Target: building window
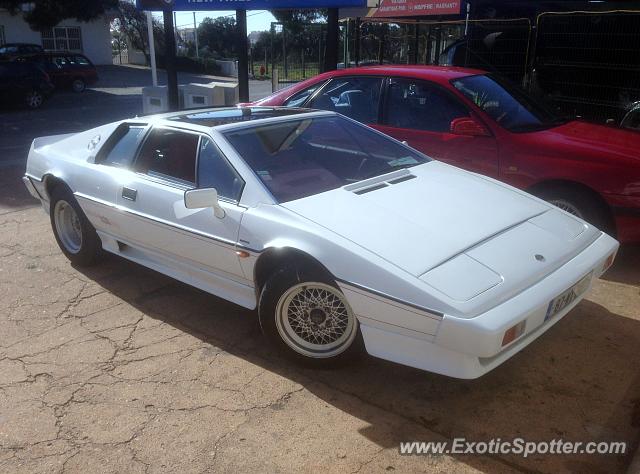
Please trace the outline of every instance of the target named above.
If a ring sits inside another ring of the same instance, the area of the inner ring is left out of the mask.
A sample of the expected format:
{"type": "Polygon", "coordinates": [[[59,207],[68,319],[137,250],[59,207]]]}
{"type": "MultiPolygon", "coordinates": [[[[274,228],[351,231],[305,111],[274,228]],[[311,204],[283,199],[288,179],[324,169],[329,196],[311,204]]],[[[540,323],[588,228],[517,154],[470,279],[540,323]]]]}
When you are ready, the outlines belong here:
{"type": "Polygon", "coordinates": [[[43,48],[47,50],[83,51],[80,27],[54,27],[54,28],[46,30],[41,33],[42,43],[43,48]]]}

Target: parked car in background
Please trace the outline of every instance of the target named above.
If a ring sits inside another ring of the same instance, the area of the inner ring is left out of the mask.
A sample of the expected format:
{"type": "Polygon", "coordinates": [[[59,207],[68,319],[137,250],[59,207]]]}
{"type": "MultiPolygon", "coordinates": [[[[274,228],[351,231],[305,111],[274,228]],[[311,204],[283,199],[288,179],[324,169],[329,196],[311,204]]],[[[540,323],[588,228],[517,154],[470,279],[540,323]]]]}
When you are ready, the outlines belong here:
{"type": "Polygon", "coordinates": [[[495,178],[536,195],[579,217],[615,235],[623,242],[640,242],[640,134],[617,128],[558,117],[514,86],[480,70],[431,66],[382,66],[334,71],[323,74],[276,93],[254,104],[261,105],[303,107],[335,111],[376,128],[436,159],[495,178]]]}
{"type": "Polygon", "coordinates": [[[48,75],[40,66],[34,63],[13,61],[0,62],[0,95],[3,102],[10,102],[19,103],[31,109],[36,109],[41,106],[54,89],[54,85],[52,84],[48,75]]]}
{"type": "Polygon", "coordinates": [[[36,138],[31,146],[23,183],[50,214],[52,230],[63,253],[76,265],[93,264],[101,248],[146,266],[249,309],[257,309],[262,331],[287,354],[308,363],[320,364],[350,357],[363,349],[376,357],[459,378],[477,378],[513,356],[564,317],[584,296],[593,283],[612,264],[619,243],[595,227],[532,196],[491,179],[435,161],[400,142],[337,113],[266,107],[248,107],[177,112],[117,122],[80,133],[36,138]]]}
{"type": "Polygon", "coordinates": [[[98,79],[97,70],[91,61],[85,56],[81,54],[72,52],[43,52],[38,54],[22,56],[19,60],[35,62],[41,65],[49,75],[54,85],[59,89],[67,89],[69,88],[75,92],[83,92],[87,86],[94,84],[98,79]]]}
{"type": "Polygon", "coordinates": [[[42,46],[36,44],[24,43],[6,43],[0,47],[0,60],[12,60],[20,56],[40,53],[44,51],[42,46]]]}

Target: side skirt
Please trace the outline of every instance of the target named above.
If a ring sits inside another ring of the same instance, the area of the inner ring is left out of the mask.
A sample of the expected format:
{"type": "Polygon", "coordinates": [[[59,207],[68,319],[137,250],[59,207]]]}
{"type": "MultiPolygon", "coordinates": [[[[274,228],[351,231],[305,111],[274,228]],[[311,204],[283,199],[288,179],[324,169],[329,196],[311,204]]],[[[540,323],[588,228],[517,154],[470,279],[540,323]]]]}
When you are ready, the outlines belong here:
{"type": "Polygon", "coordinates": [[[257,304],[254,287],[190,265],[188,266],[180,262],[154,251],[127,243],[103,232],[98,231],[104,250],[122,257],[175,279],[248,309],[252,310],[256,308],[257,304]]]}

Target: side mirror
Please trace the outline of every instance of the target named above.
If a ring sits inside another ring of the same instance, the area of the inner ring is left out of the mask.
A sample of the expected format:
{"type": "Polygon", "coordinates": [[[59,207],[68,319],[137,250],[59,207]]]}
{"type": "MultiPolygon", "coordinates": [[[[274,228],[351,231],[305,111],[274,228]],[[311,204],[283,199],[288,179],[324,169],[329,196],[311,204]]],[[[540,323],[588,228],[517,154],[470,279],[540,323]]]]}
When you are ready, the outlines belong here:
{"type": "Polygon", "coordinates": [[[186,208],[191,209],[213,208],[215,217],[224,218],[226,214],[224,210],[220,205],[218,199],[218,194],[216,188],[205,188],[203,189],[194,189],[185,191],[184,196],[184,203],[186,208]]]}
{"type": "Polygon", "coordinates": [[[453,120],[450,125],[450,132],[455,135],[478,137],[488,137],[492,135],[486,127],[473,118],[469,117],[461,117],[453,120]]]}

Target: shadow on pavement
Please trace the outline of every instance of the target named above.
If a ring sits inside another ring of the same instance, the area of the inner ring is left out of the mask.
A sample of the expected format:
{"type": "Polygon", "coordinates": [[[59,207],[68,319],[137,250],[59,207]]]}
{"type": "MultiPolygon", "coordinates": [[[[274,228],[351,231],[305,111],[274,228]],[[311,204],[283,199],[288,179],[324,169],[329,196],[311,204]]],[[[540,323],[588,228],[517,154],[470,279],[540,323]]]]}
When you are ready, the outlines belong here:
{"type": "MultiPolygon", "coordinates": [[[[634,286],[640,286],[640,244],[634,245],[622,245],[619,250],[613,266],[603,276],[604,280],[621,283],[634,286]]],[[[640,308],[637,310],[640,312],[640,308]]]]}
{"type": "MultiPolygon", "coordinates": [[[[368,423],[362,434],[383,448],[394,448],[402,441],[426,441],[459,437],[474,441],[507,440],[519,437],[532,441],[559,439],[577,441],[628,441],[628,451],[626,456],[551,456],[535,455],[526,459],[517,456],[493,455],[493,459],[503,463],[506,471],[517,469],[527,472],[624,472],[637,445],[640,428],[640,368],[637,363],[640,322],[614,314],[598,304],[585,300],[550,331],[513,358],[482,378],[471,381],[458,380],[416,370],[366,356],[346,367],[329,371],[300,368],[276,353],[261,335],[254,313],[114,256],[109,256],[100,266],[81,270],[85,275],[152,318],[169,324],[225,351],[296,382],[327,403],[368,423]],[[389,426],[388,411],[407,422],[397,426],[389,426]],[[431,439],[424,439],[426,430],[434,434],[431,439]],[[143,287],[156,289],[145,292],[143,287]]],[[[479,470],[487,470],[482,457],[459,455],[457,459],[479,470]]]]}

